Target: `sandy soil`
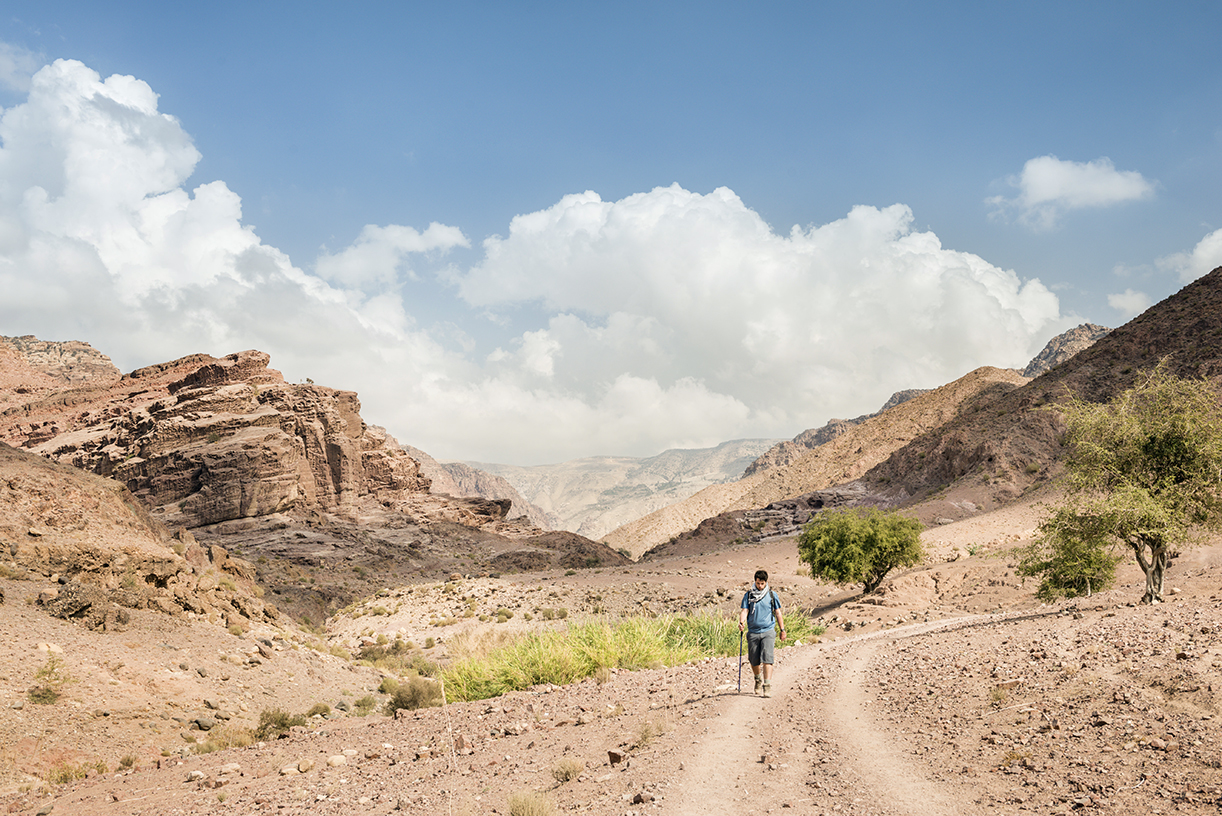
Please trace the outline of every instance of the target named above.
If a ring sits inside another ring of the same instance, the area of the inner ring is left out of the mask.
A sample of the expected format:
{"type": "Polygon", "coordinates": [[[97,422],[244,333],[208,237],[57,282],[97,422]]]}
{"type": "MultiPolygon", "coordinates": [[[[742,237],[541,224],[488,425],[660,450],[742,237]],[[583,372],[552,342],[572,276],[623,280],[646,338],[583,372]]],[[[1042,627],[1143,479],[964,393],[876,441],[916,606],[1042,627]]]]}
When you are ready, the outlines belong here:
{"type": "MultiPolygon", "coordinates": [[[[1176,560],[1168,576],[1169,603],[1140,607],[1141,577],[1135,566],[1125,566],[1118,589],[1076,602],[1042,607],[1014,574],[1005,552],[1034,516],[1021,508],[931,529],[931,563],[893,577],[888,593],[871,599],[800,576],[792,542],[771,542],[709,556],[610,570],[513,576],[496,587],[469,583],[462,591],[490,593],[481,603],[516,603],[523,612],[554,591],[577,618],[599,603],[610,613],[643,605],[733,608],[715,594],[718,587],[739,592],[756,566],[768,567],[783,598],[830,626],[819,642],[780,650],[773,695],[766,700],[738,690],[737,659],[714,659],[669,669],[614,673],[607,681],[539,688],[486,701],[421,710],[396,721],[377,714],[317,721],[266,744],[196,755],[184,737],[203,738],[188,720],[212,712],[206,698],[246,725],[272,703],[291,711],[371,693],[377,673],[307,647],[306,633],[263,632],[278,647],[269,660],[245,663],[255,639],[140,612],[128,632],[101,636],[49,618],[24,602],[39,589],[36,581],[0,581],[6,596],[0,617],[1,740],[8,776],[0,810],[55,814],[358,813],[509,813],[510,795],[534,791],[561,811],[607,814],[807,813],[818,814],[1217,813],[1222,800],[1222,732],[1217,705],[1222,686],[1222,544],[1191,550],[1176,560]],[[72,681],[58,704],[39,707],[22,698],[47,655],[38,642],[56,642],[72,681]],[[108,770],[68,784],[46,785],[31,776],[59,756],[74,764],[103,760],[108,770]],[[561,784],[555,775],[567,760],[582,765],[580,776],[561,784]],[[136,768],[117,772],[118,759],[136,753],[136,768]]],[[[396,615],[347,616],[331,624],[336,645],[367,635],[363,630],[441,634],[441,650],[462,624],[428,626],[429,607],[455,594],[439,586],[414,592],[396,615]]],[[[557,625],[517,616],[505,626],[557,625]]]]}

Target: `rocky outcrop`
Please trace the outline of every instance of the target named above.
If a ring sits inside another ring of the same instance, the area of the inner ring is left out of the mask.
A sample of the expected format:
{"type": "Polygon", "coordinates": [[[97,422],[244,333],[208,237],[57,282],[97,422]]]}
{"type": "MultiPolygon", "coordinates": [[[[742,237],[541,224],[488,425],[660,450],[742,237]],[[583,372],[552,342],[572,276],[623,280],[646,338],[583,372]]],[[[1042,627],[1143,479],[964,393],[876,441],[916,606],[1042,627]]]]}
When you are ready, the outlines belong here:
{"type": "Polygon", "coordinates": [[[278,513],[306,516],[326,512],[353,519],[369,507],[393,508],[409,494],[427,491],[430,482],[384,430],[363,423],[357,394],[310,384],[291,384],[269,366],[268,354],[247,350],[220,359],[201,354],[135,371],[104,388],[52,394],[8,411],[0,418],[0,439],[34,452],[120,481],[168,527],[193,527],[278,513]]]}
{"type": "Polygon", "coordinates": [[[126,627],[130,609],[150,608],[170,615],[190,615],[228,626],[237,620],[270,621],[279,617],[276,609],[260,600],[253,565],[218,547],[203,548],[187,530],[171,537],[123,486],[111,481],[0,443],[0,559],[6,563],[9,574],[55,577],[55,586],[39,594],[38,605],[54,616],[79,621],[90,628],[110,631],[126,627]]]}
{"type": "Polygon", "coordinates": [[[1112,330],[1092,323],[1084,323],[1053,338],[1027,366],[1023,371],[1023,375],[1030,378],[1035,378],[1052,368],[1066,361],[1078,353],[1088,348],[1112,330]]]}
{"type": "Polygon", "coordinates": [[[29,367],[65,384],[72,385],[94,384],[112,382],[119,379],[121,374],[109,358],[86,343],[78,341],[44,341],[30,335],[15,337],[0,337],[0,345],[12,348],[25,362],[29,367]]]}
{"type": "Polygon", "coordinates": [[[85,343],[73,341],[60,343],[41,341],[31,336],[16,337],[0,337],[0,413],[57,392],[75,392],[93,385],[105,385],[117,381],[121,375],[109,359],[85,343]]]}

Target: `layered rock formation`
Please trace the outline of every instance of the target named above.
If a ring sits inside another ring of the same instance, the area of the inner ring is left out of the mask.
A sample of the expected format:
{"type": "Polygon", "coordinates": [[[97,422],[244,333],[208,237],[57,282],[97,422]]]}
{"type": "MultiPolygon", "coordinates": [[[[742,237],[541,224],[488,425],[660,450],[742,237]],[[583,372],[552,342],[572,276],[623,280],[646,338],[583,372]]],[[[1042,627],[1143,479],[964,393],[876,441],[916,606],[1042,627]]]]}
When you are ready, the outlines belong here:
{"type": "Polygon", "coordinates": [[[10,337],[0,336],[0,414],[10,408],[24,404],[47,394],[90,384],[103,384],[117,381],[122,375],[108,358],[87,344],[76,341],[60,342],[42,341],[32,336],[10,337]]]}
{"type": "Polygon", "coordinates": [[[316,386],[286,383],[280,373],[268,368],[269,356],[248,350],[219,359],[200,354],[137,370],[109,384],[90,383],[90,388],[50,395],[0,415],[0,438],[9,443],[124,483],[166,526],[187,528],[277,513],[330,513],[353,519],[371,505],[392,508],[402,505],[406,494],[427,492],[428,484],[415,462],[381,429],[363,423],[356,393],[316,386]]]}

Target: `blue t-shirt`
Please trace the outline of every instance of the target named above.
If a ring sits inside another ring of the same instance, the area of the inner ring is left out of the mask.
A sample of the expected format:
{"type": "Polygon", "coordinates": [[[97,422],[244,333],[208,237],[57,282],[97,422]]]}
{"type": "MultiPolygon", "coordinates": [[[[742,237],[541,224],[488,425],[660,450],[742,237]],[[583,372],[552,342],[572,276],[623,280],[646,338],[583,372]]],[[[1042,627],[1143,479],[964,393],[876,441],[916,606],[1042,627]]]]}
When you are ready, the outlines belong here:
{"type": "Polygon", "coordinates": [[[772,603],[758,603],[753,605],[749,603],[750,592],[744,594],[741,604],[741,608],[748,609],[747,627],[750,632],[762,632],[771,630],[776,626],[773,611],[782,608],[775,591],[769,589],[768,598],[772,603]]]}

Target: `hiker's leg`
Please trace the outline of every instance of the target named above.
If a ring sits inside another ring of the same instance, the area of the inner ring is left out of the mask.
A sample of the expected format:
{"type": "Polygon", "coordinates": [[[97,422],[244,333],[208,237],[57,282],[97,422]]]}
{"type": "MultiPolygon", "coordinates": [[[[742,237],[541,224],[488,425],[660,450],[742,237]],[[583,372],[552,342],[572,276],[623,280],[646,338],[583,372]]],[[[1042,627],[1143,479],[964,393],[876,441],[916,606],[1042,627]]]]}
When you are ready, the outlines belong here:
{"type": "Polygon", "coordinates": [[[765,682],[769,682],[772,675],[774,659],[774,644],[775,636],[770,632],[762,637],[760,641],[760,661],[762,665],[762,675],[765,682]]]}
{"type": "Polygon", "coordinates": [[[754,674],[759,677],[761,670],[761,664],[765,663],[762,647],[763,638],[757,633],[749,633],[747,637],[748,651],[748,659],[754,674]]]}

